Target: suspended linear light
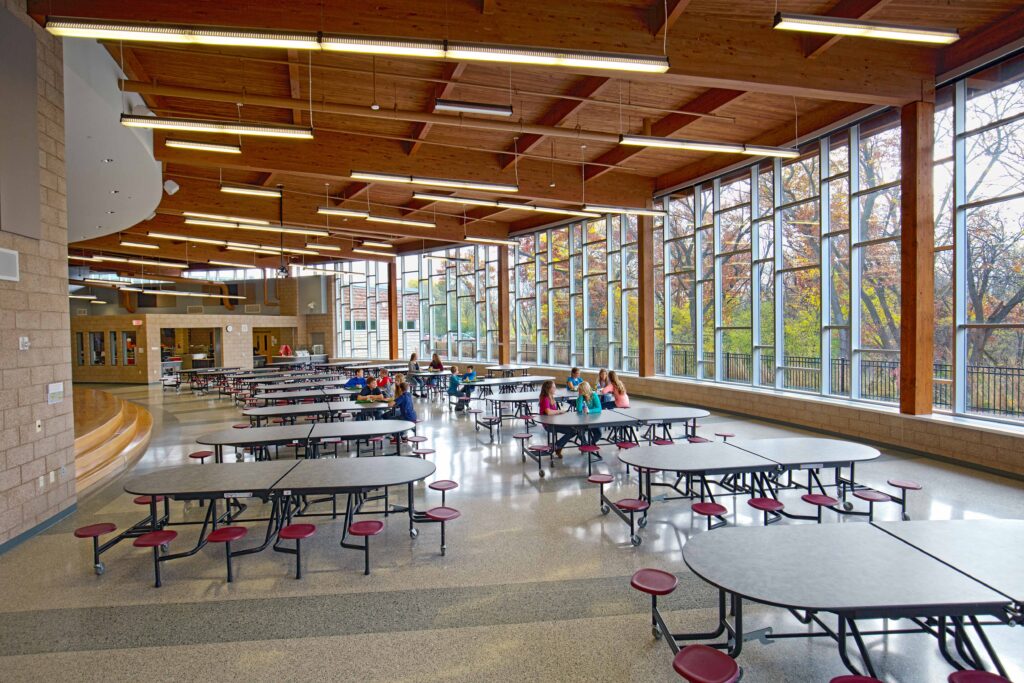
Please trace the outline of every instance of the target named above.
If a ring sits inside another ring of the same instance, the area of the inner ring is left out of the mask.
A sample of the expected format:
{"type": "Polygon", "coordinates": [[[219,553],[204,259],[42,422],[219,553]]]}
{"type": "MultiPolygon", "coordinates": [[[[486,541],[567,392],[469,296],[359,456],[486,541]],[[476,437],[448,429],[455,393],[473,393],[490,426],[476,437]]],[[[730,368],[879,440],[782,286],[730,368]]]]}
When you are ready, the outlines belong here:
{"type": "Polygon", "coordinates": [[[620,134],[620,144],[626,145],[700,151],[731,153],[743,153],[745,148],[742,144],[719,142],[713,142],[651,136],[620,134]]]}
{"type": "Polygon", "coordinates": [[[322,206],[317,209],[317,214],[359,218],[366,218],[370,213],[367,211],[337,207],[322,206]]]}
{"type": "Polygon", "coordinates": [[[443,41],[400,38],[342,35],[324,35],[321,39],[321,48],[326,51],[355,53],[360,54],[372,54],[429,58],[442,58],[446,56],[443,41]]]}
{"type": "Polygon", "coordinates": [[[233,227],[243,230],[263,232],[291,234],[324,237],[329,236],[329,231],[320,229],[273,226],[261,226],[241,224],[237,224],[233,227]]]}
{"type": "Polygon", "coordinates": [[[846,36],[875,38],[911,42],[934,44],[950,44],[960,39],[957,29],[933,28],[921,27],[858,19],[778,12],[774,17],[773,29],[846,36]]]}
{"type": "Polygon", "coordinates": [[[176,290],[148,289],[142,289],[142,293],[157,295],[180,297],[205,298],[244,300],[248,297],[240,295],[232,295],[217,293],[193,292],[188,292],[176,290]]]}
{"type": "Polygon", "coordinates": [[[321,256],[317,252],[308,249],[294,248],[284,248],[280,250],[285,253],[292,254],[304,255],[317,256],[321,256]]]}
{"type": "Polygon", "coordinates": [[[97,258],[89,256],[79,256],[69,255],[68,260],[80,261],[85,262],[97,262],[98,260],[97,258]]]}
{"type": "Polygon", "coordinates": [[[375,216],[371,215],[366,218],[366,221],[415,227],[428,228],[436,228],[435,224],[431,222],[408,219],[379,216],[375,216]]]}
{"type": "Polygon", "coordinates": [[[513,210],[533,211],[553,214],[593,218],[599,217],[598,215],[590,212],[552,207],[546,207],[493,200],[486,200],[418,192],[414,192],[413,198],[438,202],[478,206],[497,207],[513,210]]]}
{"type": "Polygon", "coordinates": [[[167,147],[186,149],[211,152],[237,154],[241,154],[241,149],[240,145],[210,143],[194,141],[171,139],[166,139],[164,143],[167,147]]]}
{"type": "Polygon", "coordinates": [[[244,223],[264,225],[270,225],[270,221],[260,219],[248,218],[243,218],[239,217],[188,211],[181,212],[184,216],[231,222],[236,223],[244,223]]]}
{"type": "Polygon", "coordinates": [[[513,108],[509,105],[496,105],[440,98],[436,98],[434,108],[435,112],[448,112],[477,114],[510,117],[513,113],[513,108]]]}
{"type": "Polygon", "coordinates": [[[119,287],[117,291],[128,292],[136,292],[140,293],[145,291],[141,288],[129,286],[119,287]]]}
{"type": "Polygon", "coordinates": [[[226,242],[222,240],[217,240],[197,237],[156,232],[148,232],[147,236],[158,239],[192,242],[220,246],[226,246],[226,242]]]}
{"type": "Polygon", "coordinates": [[[190,267],[186,264],[174,263],[143,259],[134,259],[130,258],[126,261],[131,264],[142,265],[149,265],[153,266],[185,270],[190,267]]]}
{"type": "Polygon", "coordinates": [[[532,65],[615,70],[651,73],[663,73],[669,70],[669,61],[665,56],[598,52],[457,42],[449,40],[445,56],[449,59],[463,61],[482,61],[532,65]]]}
{"type": "MultiPolygon", "coordinates": [[[[112,284],[116,285],[121,284],[130,285],[135,284],[135,280],[126,280],[114,278],[85,278],[84,281],[90,283],[104,285],[108,285],[112,284]]],[[[154,277],[153,277],[138,278],[147,282],[173,282],[170,280],[154,277]]]]}
{"type": "Polygon", "coordinates": [[[465,198],[447,195],[440,195],[423,192],[414,192],[413,198],[418,199],[435,202],[458,204],[480,206],[496,206],[496,201],[492,200],[465,198]]]}
{"type": "Polygon", "coordinates": [[[46,20],[44,28],[52,34],[64,37],[89,38],[100,40],[119,40],[229,46],[286,48],[290,49],[318,50],[320,46],[315,33],[276,31],[260,29],[235,29],[135,22],[120,22],[60,17],[53,17],[46,20]]]}
{"type": "Polygon", "coordinates": [[[360,246],[365,247],[386,248],[390,249],[394,247],[392,244],[384,242],[368,241],[362,241],[360,246]]]}
{"type": "Polygon", "coordinates": [[[332,270],[333,269],[313,267],[306,265],[297,265],[292,267],[299,273],[308,272],[320,273],[337,276],[338,275],[344,274],[344,271],[332,270]]]}
{"type": "Polygon", "coordinates": [[[389,258],[394,258],[394,254],[378,251],[367,249],[356,248],[352,250],[354,254],[355,253],[379,256],[389,258]]]}
{"type": "Polygon", "coordinates": [[[598,215],[588,211],[584,211],[540,206],[533,206],[532,209],[537,212],[545,213],[578,217],[593,218],[599,217],[598,215]]]}
{"type": "Polygon", "coordinates": [[[93,261],[106,262],[127,262],[128,258],[124,257],[108,256],[104,256],[98,255],[93,257],[93,261]]]}
{"type": "Polygon", "coordinates": [[[772,157],[789,158],[795,158],[799,157],[799,153],[796,149],[761,146],[744,144],[744,154],[772,157]]]}
{"type": "Polygon", "coordinates": [[[211,227],[228,228],[236,228],[239,224],[231,222],[204,219],[186,218],[184,221],[185,224],[211,227]]]}
{"type": "Polygon", "coordinates": [[[231,241],[228,241],[223,244],[229,247],[239,247],[254,248],[265,249],[269,250],[278,251],[278,247],[260,245],[251,243],[231,241]]]}
{"type": "Polygon", "coordinates": [[[92,300],[96,298],[94,295],[87,295],[69,294],[69,299],[92,300]]]}
{"type": "Polygon", "coordinates": [[[281,196],[281,191],[277,189],[255,188],[242,186],[220,185],[220,191],[226,193],[251,196],[264,197],[279,199],[281,196]]]}
{"type": "Polygon", "coordinates": [[[507,239],[493,238],[470,236],[466,236],[464,239],[469,242],[498,245],[503,246],[518,246],[518,242],[515,240],[507,239]]]}
{"type": "Polygon", "coordinates": [[[374,182],[385,182],[434,186],[502,192],[518,192],[518,185],[477,181],[426,177],[363,171],[351,171],[349,175],[352,179],[374,182]]]}
{"type": "Polygon", "coordinates": [[[610,213],[636,215],[659,217],[666,217],[668,211],[642,208],[634,208],[600,205],[586,205],[584,210],[595,212],[600,214],[605,213],[610,213]]]}
{"type": "Polygon", "coordinates": [[[97,299],[93,299],[88,302],[91,304],[98,304],[103,305],[101,304],[105,304],[108,302],[101,300],[97,299]]]}
{"type": "Polygon", "coordinates": [[[149,249],[153,250],[160,249],[159,245],[138,242],[130,241],[121,241],[120,244],[122,246],[136,248],[149,249]]]}
{"type": "Polygon", "coordinates": [[[299,139],[313,139],[313,132],[311,127],[290,126],[274,124],[255,124],[217,120],[180,118],[153,116],[142,116],[122,114],[120,119],[122,124],[129,127],[196,132],[218,133],[299,139]]]}
{"type": "Polygon", "coordinates": [[[228,267],[232,267],[242,269],[250,269],[257,268],[257,266],[250,264],[240,264],[232,262],[221,261],[217,260],[210,260],[206,263],[213,265],[228,267]]]}
{"type": "Polygon", "coordinates": [[[340,247],[332,245],[327,245],[312,243],[306,243],[306,248],[316,250],[338,252],[342,251],[340,247]]]}
{"type": "Polygon", "coordinates": [[[280,252],[268,249],[244,247],[238,246],[227,246],[225,250],[232,251],[237,251],[253,253],[266,255],[279,256],[280,252]]]}

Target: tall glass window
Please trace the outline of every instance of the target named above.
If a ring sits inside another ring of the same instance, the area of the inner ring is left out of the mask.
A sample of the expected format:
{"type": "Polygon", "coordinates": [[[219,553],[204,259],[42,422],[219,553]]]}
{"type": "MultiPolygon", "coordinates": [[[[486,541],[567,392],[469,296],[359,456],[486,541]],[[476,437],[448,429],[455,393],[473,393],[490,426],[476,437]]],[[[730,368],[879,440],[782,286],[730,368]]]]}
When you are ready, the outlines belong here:
{"type": "Polygon", "coordinates": [[[338,266],[339,273],[336,278],[337,356],[344,358],[387,358],[389,354],[389,342],[391,332],[388,328],[388,267],[385,262],[345,262],[338,266]]]}

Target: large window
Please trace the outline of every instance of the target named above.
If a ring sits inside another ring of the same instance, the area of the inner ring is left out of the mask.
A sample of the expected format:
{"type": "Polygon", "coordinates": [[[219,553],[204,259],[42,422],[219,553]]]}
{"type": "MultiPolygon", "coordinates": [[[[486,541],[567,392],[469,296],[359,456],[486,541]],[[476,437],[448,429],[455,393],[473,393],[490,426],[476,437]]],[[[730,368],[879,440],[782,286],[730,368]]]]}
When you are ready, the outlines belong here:
{"type": "Polygon", "coordinates": [[[388,267],[385,262],[363,262],[343,263],[338,266],[339,273],[336,279],[337,355],[343,358],[388,358],[390,354],[389,348],[390,332],[388,325],[388,267]]]}

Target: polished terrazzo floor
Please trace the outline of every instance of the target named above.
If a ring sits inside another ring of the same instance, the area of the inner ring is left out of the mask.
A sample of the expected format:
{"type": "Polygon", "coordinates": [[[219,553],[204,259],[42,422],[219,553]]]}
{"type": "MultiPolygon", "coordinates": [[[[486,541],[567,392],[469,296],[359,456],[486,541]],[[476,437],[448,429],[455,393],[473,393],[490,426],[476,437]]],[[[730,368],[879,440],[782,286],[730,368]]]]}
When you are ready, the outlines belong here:
{"type": "MultiPolygon", "coordinates": [[[[687,538],[704,531],[682,503],[655,504],[641,547],[630,546],[626,527],[614,517],[599,514],[596,489],[586,483],[579,456],[570,454],[543,480],[532,461],[522,464],[509,429],[500,443],[473,429],[465,414],[451,413],[441,404],[420,400],[421,429],[436,452],[437,478],[454,478],[461,486],[447,500],[464,515],[449,525],[448,556],[440,557],[437,525],[424,526],[416,540],[409,539],[404,517],[394,518],[373,542],[373,574],[363,577],[361,553],[339,549],[340,522],[320,517],[318,535],[304,546],[304,578],[294,580],[292,556],[269,552],[237,558],[235,583],[225,583],[222,547],[208,547],[194,557],[164,564],[164,588],[154,589],[148,552],[123,542],[105,555],[106,575],[93,574],[88,542],[71,537],[74,527],[104,520],[127,526],[142,515],[117,480],[82,500],[75,515],[0,557],[0,680],[187,680],[200,679],[402,681],[676,681],[667,645],[650,637],[648,602],[628,586],[632,571],[645,565],[668,569],[680,575],[680,588],[662,603],[669,625],[678,630],[703,630],[711,624],[715,593],[686,570],[680,555],[687,538]]],[[[913,519],[1012,518],[1024,515],[1021,483],[890,450],[858,470],[858,479],[881,487],[888,477],[915,478],[927,487],[911,499],[909,511],[913,519]]],[[[163,392],[159,387],[107,387],[118,396],[145,405],[154,415],[154,439],[135,472],[186,462],[197,435],[240,421],[229,399],[163,392]]],[[[740,658],[745,682],[824,681],[845,671],[830,640],[747,642],[740,658]]],[[[868,641],[876,665],[888,681],[944,682],[949,670],[927,636],[906,635],[868,641]]],[[[792,435],[798,431],[725,414],[701,420],[701,434],[727,430],[751,438],[792,435]]],[[[1024,680],[1024,629],[997,628],[990,632],[1014,679],[1024,680]]],[[[747,608],[745,625],[801,628],[778,609],[747,608]]],[[[601,468],[618,476],[610,494],[631,494],[636,488],[612,456],[601,468]]],[[[745,505],[727,502],[733,523],[758,524],[745,505]]],[[[417,486],[418,505],[439,504],[439,494],[417,486]]],[[[202,510],[175,504],[174,513],[197,517],[202,510]]],[[[185,528],[175,545],[189,545],[196,530],[185,528]]],[[[882,506],[879,518],[896,518],[895,506],[882,506]]]]}

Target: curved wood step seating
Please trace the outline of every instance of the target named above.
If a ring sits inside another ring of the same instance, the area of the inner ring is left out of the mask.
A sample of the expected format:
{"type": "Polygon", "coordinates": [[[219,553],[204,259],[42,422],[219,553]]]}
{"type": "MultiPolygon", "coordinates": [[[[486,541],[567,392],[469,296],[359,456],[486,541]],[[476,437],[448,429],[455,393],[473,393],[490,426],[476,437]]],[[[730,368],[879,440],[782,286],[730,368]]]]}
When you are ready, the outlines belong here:
{"type": "Polygon", "coordinates": [[[139,405],[120,399],[107,392],[91,389],[76,389],[74,393],[76,490],[79,495],[130,467],[144,454],[151,438],[153,422],[152,415],[139,405]]]}

